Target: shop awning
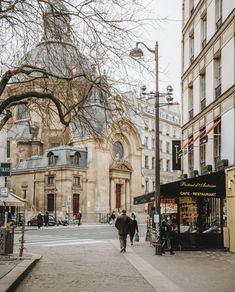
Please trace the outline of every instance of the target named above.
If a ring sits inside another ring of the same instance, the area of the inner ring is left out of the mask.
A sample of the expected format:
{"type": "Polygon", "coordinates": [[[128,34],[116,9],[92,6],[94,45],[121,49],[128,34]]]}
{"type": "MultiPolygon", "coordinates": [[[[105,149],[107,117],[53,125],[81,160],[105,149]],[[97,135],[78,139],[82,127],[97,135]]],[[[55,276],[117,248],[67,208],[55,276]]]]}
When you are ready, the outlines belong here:
{"type": "MultiPolygon", "coordinates": [[[[225,174],[224,169],[220,171],[200,176],[187,179],[181,180],[166,184],[160,185],[160,191],[161,197],[166,198],[192,197],[212,197],[225,198],[226,194],[225,185],[225,174]]],[[[140,196],[134,198],[134,205],[151,202],[155,201],[155,194],[156,193],[153,192],[140,196]]]]}
{"type": "Polygon", "coordinates": [[[205,137],[216,127],[217,127],[217,125],[222,121],[220,120],[219,120],[215,122],[214,123],[204,134],[201,138],[201,139],[205,137]]]}
{"type": "Polygon", "coordinates": [[[11,206],[20,207],[24,207],[25,203],[25,200],[23,199],[11,192],[9,192],[7,197],[0,197],[0,206],[11,206]]]}

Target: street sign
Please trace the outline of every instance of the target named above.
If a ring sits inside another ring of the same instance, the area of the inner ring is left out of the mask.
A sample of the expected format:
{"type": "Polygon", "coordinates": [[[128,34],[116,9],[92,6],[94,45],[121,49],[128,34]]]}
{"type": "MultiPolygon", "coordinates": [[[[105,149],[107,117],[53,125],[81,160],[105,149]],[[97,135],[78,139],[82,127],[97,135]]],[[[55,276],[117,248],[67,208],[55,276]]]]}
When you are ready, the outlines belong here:
{"type": "Polygon", "coordinates": [[[0,187],[0,197],[8,197],[8,188],[6,187],[0,187]]]}
{"type": "Polygon", "coordinates": [[[11,175],[11,164],[9,163],[0,163],[0,176],[7,177],[11,175]]]}

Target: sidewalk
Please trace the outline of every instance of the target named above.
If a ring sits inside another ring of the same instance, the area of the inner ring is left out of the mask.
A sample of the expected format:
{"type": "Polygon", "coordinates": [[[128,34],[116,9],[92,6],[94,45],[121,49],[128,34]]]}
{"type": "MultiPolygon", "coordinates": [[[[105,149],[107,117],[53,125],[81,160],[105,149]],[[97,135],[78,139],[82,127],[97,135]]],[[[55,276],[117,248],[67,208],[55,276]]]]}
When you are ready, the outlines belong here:
{"type": "Polygon", "coordinates": [[[1,292],[10,291],[14,291],[14,289],[19,283],[27,274],[36,263],[40,260],[41,256],[37,255],[25,255],[21,260],[18,256],[14,255],[0,255],[0,290],[1,292]]]}
{"type": "MultiPolygon", "coordinates": [[[[141,238],[139,243],[134,243],[133,247],[128,246],[127,251],[124,256],[137,270],[154,288],[158,292],[180,292],[185,291],[196,292],[200,291],[211,292],[235,292],[235,254],[218,250],[200,251],[176,251],[174,255],[170,255],[168,251],[163,256],[155,255],[155,248],[141,238]]],[[[112,244],[119,250],[119,245],[117,241],[111,240],[112,244]]]]}

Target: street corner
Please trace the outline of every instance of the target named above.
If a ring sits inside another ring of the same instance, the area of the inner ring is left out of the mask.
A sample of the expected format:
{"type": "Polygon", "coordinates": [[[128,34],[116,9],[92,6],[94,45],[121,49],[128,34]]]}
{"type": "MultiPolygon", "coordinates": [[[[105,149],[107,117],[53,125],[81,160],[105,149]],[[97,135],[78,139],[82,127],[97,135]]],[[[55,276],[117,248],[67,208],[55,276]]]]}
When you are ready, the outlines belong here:
{"type": "Polygon", "coordinates": [[[31,255],[26,255],[22,257],[12,256],[12,259],[16,260],[19,262],[17,264],[12,267],[13,266],[6,267],[5,276],[4,274],[0,280],[0,283],[1,291],[8,292],[13,291],[30,271],[34,266],[42,257],[41,255],[35,254],[29,254],[31,255]]]}

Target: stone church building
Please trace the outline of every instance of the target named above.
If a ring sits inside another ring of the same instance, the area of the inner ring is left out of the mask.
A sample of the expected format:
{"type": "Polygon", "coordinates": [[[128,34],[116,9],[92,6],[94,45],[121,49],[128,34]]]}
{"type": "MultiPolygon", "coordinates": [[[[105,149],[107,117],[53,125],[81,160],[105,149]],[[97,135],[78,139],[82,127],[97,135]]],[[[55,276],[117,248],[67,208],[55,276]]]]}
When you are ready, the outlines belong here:
{"type": "MultiPolygon", "coordinates": [[[[81,127],[81,121],[74,120],[72,125],[65,130],[56,118],[54,123],[49,122],[45,112],[36,113],[35,108],[29,112],[29,108],[25,104],[20,104],[16,107],[13,119],[8,126],[8,149],[7,153],[8,159],[12,164],[12,175],[9,183],[13,192],[26,200],[26,218],[29,219],[40,211],[44,212],[48,211],[58,219],[74,218],[80,210],[85,222],[98,222],[102,216],[114,210],[118,212],[122,208],[132,211],[142,211],[133,206],[133,197],[143,194],[143,187],[141,183],[141,167],[142,143],[136,127],[128,119],[118,117],[112,109],[112,99],[109,105],[105,104],[104,93],[95,87],[85,102],[89,107],[86,114],[96,134],[92,136],[86,126],[81,127]]],[[[55,12],[49,7],[45,14],[44,20],[44,34],[40,43],[25,56],[23,62],[47,68],[57,74],[78,73],[82,70],[90,71],[94,70],[87,59],[79,52],[75,44],[71,41],[70,32],[70,18],[65,14],[60,19],[60,14],[56,15],[56,23],[50,19],[55,16],[55,12]],[[55,51],[52,64],[50,59],[55,51]],[[58,30],[60,35],[58,40],[58,30]]],[[[69,91],[75,95],[81,88],[81,82],[74,81],[72,89],[68,89],[64,99],[65,103],[68,98],[69,91]]],[[[53,85],[53,78],[46,81],[49,89],[53,92],[57,90],[60,95],[61,89],[57,83],[53,85]]],[[[53,1],[57,11],[66,11],[65,7],[58,1],[53,1]]],[[[40,84],[35,81],[29,86],[38,88],[40,84]]],[[[13,87],[9,89],[13,92],[20,89],[13,87]]]]}

